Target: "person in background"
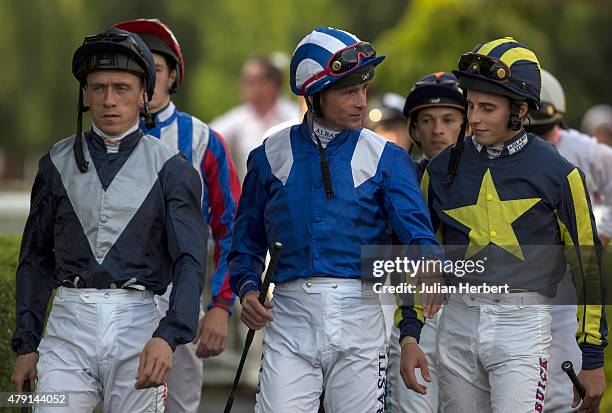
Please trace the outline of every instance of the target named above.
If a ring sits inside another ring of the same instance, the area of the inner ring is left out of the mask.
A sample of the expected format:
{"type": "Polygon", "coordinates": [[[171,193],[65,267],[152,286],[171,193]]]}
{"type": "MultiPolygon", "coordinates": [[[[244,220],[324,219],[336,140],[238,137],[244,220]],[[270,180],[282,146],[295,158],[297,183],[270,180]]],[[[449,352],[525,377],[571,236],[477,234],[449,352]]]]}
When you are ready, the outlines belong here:
{"type": "Polygon", "coordinates": [[[405,97],[399,95],[395,93],[386,93],[369,109],[365,124],[371,130],[388,140],[398,145],[410,153],[412,142],[409,137],[403,112],[405,97]]]}
{"type": "Polygon", "coordinates": [[[281,95],[282,74],[280,70],[271,58],[266,56],[258,56],[248,59],[242,69],[240,80],[240,89],[243,103],[210,122],[211,127],[222,135],[226,139],[234,157],[239,177],[242,182],[246,173],[246,163],[249,153],[263,142],[265,132],[274,125],[296,118],[299,114],[298,106],[281,95]]]}
{"type": "Polygon", "coordinates": [[[584,114],[581,124],[581,131],[586,134],[595,137],[599,143],[605,144],[612,147],[612,106],[605,104],[600,104],[592,107],[584,114]]]}
{"type": "Polygon", "coordinates": [[[458,80],[452,73],[444,72],[436,72],[425,76],[417,81],[407,98],[403,110],[404,115],[408,120],[408,130],[411,139],[422,153],[422,157],[416,160],[417,175],[420,180],[430,160],[437,154],[450,145],[455,143],[462,123],[465,110],[465,100],[461,90],[458,85],[458,80]]]}

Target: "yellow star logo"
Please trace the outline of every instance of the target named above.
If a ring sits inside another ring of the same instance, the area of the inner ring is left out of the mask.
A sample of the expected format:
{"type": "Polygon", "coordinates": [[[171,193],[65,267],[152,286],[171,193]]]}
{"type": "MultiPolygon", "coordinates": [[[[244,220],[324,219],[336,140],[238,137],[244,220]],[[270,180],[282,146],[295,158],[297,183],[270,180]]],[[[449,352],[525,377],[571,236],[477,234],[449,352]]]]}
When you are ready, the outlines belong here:
{"type": "Polygon", "coordinates": [[[489,170],[488,168],[482,181],[476,204],[443,211],[448,215],[462,224],[470,228],[468,236],[470,241],[465,257],[468,259],[490,243],[495,244],[524,261],[523,254],[511,224],[542,199],[536,198],[509,200],[500,200],[489,170]]]}

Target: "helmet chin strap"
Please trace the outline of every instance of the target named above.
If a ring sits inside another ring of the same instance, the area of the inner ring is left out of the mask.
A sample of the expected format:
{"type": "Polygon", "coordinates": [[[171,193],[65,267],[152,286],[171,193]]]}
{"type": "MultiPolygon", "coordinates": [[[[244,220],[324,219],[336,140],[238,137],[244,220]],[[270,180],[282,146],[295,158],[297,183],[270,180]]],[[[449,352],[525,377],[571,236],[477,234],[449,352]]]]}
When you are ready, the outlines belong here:
{"type": "Polygon", "coordinates": [[[447,169],[447,178],[444,183],[449,185],[452,184],[457,173],[460,161],[464,146],[464,141],[465,133],[467,129],[468,125],[467,112],[468,114],[467,101],[467,90],[463,90],[464,102],[464,112],[462,122],[459,133],[457,139],[456,144],[452,146],[447,169]]]}
{"type": "Polygon", "coordinates": [[[89,163],[85,158],[84,153],[83,143],[82,122],[82,115],[85,110],[83,102],[83,87],[81,84],[79,87],[79,97],[77,113],[78,113],[77,120],[77,130],[73,147],[73,150],[77,165],[78,168],[81,173],[87,172],[89,163]]]}
{"type": "Polygon", "coordinates": [[[334,198],[334,194],[329,166],[329,164],[327,160],[325,148],[323,146],[319,135],[315,132],[314,121],[315,118],[322,118],[323,116],[320,105],[320,93],[318,93],[313,96],[309,96],[305,97],[308,110],[313,116],[306,115],[306,118],[310,120],[310,128],[315,138],[319,154],[321,172],[324,186],[326,193],[326,197],[329,201],[334,198]]]}
{"type": "Polygon", "coordinates": [[[316,93],[315,95],[310,96],[306,96],[305,99],[308,110],[313,116],[315,118],[322,118],[323,116],[322,109],[321,111],[320,93],[316,93]]]}
{"type": "Polygon", "coordinates": [[[511,101],[510,114],[508,125],[508,129],[515,131],[519,131],[522,127],[522,122],[519,116],[522,102],[511,101]]]}
{"type": "MultiPolygon", "coordinates": [[[[464,145],[464,138],[468,123],[467,120],[467,102],[465,112],[465,113],[459,134],[456,144],[452,147],[447,172],[447,177],[446,184],[452,184],[456,175],[464,145]]],[[[511,130],[516,131],[520,131],[523,125],[519,115],[520,113],[521,106],[523,102],[511,101],[510,115],[508,123],[508,128],[511,130]]],[[[467,91],[464,91],[464,96],[467,100],[467,91]]]]}
{"type": "Polygon", "coordinates": [[[155,121],[151,112],[147,97],[146,90],[142,93],[144,93],[144,102],[143,107],[145,123],[145,127],[148,129],[153,129],[155,126],[155,121]]]}

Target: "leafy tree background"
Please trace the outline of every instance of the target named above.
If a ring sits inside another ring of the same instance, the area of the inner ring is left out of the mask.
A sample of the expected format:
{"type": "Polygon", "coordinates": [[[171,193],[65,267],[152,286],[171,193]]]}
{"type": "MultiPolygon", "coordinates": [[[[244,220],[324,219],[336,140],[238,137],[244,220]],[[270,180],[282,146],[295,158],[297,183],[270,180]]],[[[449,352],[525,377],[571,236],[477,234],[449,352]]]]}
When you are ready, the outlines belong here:
{"type": "Polygon", "coordinates": [[[241,0],[180,0],[171,2],[156,0],[112,1],[106,2],[70,0],[34,0],[26,2],[7,0],[0,3],[0,15],[4,23],[0,27],[0,47],[4,62],[0,77],[0,125],[0,148],[17,153],[41,153],[60,138],[74,133],[76,123],[77,83],[71,75],[71,58],[84,36],[101,30],[119,21],[142,17],[156,17],[170,25],[180,42],[186,63],[185,81],[175,99],[179,106],[205,120],[218,116],[239,102],[238,87],[239,73],[244,60],[253,55],[281,51],[289,57],[298,41],[315,26],[325,25],[346,28],[369,38],[375,37],[384,30],[393,25],[405,7],[405,2],[400,0],[386,0],[380,4],[362,0],[352,1],[311,0],[307,1],[241,0]]]}
{"type": "Polygon", "coordinates": [[[567,101],[566,122],[573,127],[578,127],[583,113],[591,106],[598,103],[612,103],[612,81],[607,79],[612,58],[612,3],[600,1],[559,1],[447,0],[429,1],[425,0],[413,0],[395,25],[382,33],[377,39],[376,48],[389,56],[377,74],[377,87],[382,90],[392,90],[407,94],[416,80],[428,72],[454,69],[461,53],[466,52],[480,42],[506,36],[511,36],[534,50],[543,68],[547,69],[559,79],[565,90],[567,101]]]}
{"type": "Polygon", "coordinates": [[[364,39],[373,40],[379,52],[388,56],[377,74],[375,92],[394,91],[406,94],[416,79],[428,72],[453,69],[461,53],[469,50],[478,42],[502,36],[512,36],[537,51],[543,67],[553,71],[562,82],[568,96],[568,122],[576,127],[583,112],[592,104],[610,101],[612,86],[607,73],[612,62],[611,9],[609,2],[568,0],[513,1],[489,0],[387,0],[380,2],[360,0],[288,0],[281,2],[270,0],[180,0],[171,2],[156,0],[134,0],[130,2],[81,0],[7,0],[0,3],[0,50],[4,59],[0,76],[0,148],[10,153],[38,155],[60,138],[72,134],[76,123],[77,84],[70,72],[71,57],[84,35],[98,31],[116,22],[137,17],[157,17],[170,25],[181,42],[186,62],[186,80],[175,99],[180,107],[206,120],[211,120],[239,102],[238,87],[239,72],[245,59],[255,54],[281,51],[289,57],[300,38],[317,25],[330,25],[352,31],[364,39]]]}

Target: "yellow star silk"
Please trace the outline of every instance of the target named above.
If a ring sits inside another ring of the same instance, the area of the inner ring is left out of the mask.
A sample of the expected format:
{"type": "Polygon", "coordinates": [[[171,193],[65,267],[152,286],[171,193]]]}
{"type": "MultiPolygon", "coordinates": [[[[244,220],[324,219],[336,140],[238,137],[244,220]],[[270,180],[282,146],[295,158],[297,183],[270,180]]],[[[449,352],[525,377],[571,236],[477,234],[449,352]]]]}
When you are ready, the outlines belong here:
{"type": "Polygon", "coordinates": [[[468,259],[490,243],[494,243],[524,261],[523,253],[511,224],[539,201],[542,198],[534,198],[510,200],[500,200],[489,169],[487,169],[482,181],[476,204],[443,211],[448,215],[462,224],[470,228],[468,236],[470,241],[465,257],[468,259]]]}

